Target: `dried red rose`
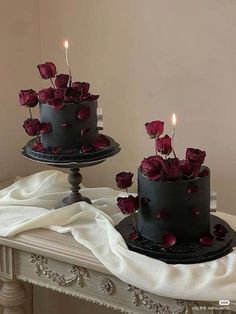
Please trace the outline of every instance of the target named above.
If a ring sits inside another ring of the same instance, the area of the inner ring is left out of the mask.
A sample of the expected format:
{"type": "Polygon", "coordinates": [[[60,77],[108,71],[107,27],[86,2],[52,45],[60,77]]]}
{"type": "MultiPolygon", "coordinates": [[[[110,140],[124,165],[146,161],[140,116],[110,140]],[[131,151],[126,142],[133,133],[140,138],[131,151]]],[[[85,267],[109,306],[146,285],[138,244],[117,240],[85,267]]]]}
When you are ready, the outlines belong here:
{"type": "Polygon", "coordinates": [[[33,145],[33,149],[36,151],[41,152],[45,149],[44,148],[43,144],[39,142],[35,142],[33,145]]]}
{"type": "Polygon", "coordinates": [[[84,106],[80,108],[78,114],[78,118],[82,120],[87,119],[90,115],[90,108],[86,106],[84,106]]]}
{"type": "Polygon", "coordinates": [[[50,99],[54,98],[54,89],[52,87],[48,87],[50,88],[43,89],[38,92],[39,101],[42,103],[45,103],[50,99]]]}
{"type": "Polygon", "coordinates": [[[30,89],[26,90],[21,90],[19,94],[19,99],[20,105],[28,107],[35,107],[38,103],[38,97],[36,91],[32,90],[33,89],[30,89]]]}
{"type": "Polygon", "coordinates": [[[132,183],[133,173],[129,172],[121,172],[117,174],[115,179],[117,184],[118,188],[124,189],[128,189],[126,188],[131,187],[132,183]]]}
{"type": "Polygon", "coordinates": [[[199,239],[199,241],[200,243],[205,246],[211,246],[213,243],[214,237],[211,235],[206,235],[202,237],[199,239]]]}
{"type": "Polygon", "coordinates": [[[72,87],[76,89],[76,90],[81,92],[81,97],[84,101],[86,99],[91,95],[89,94],[90,84],[87,82],[73,82],[72,85],[72,87]]]}
{"type": "Polygon", "coordinates": [[[206,152],[204,151],[199,150],[201,149],[187,148],[186,153],[186,159],[190,161],[191,162],[201,164],[199,165],[203,164],[204,161],[206,156],[206,152]]]}
{"type": "Polygon", "coordinates": [[[60,88],[66,88],[68,84],[70,76],[67,74],[60,74],[56,76],[55,83],[56,88],[62,89],[60,88]]]}
{"type": "Polygon", "coordinates": [[[52,126],[50,122],[48,123],[43,123],[41,124],[41,128],[40,133],[42,134],[46,134],[51,132],[52,130],[52,126]]]}
{"type": "Polygon", "coordinates": [[[164,129],[164,122],[157,120],[155,121],[153,121],[145,123],[146,130],[148,135],[152,138],[158,137],[159,136],[163,133],[164,129]]]}
{"type": "Polygon", "coordinates": [[[159,156],[151,156],[147,158],[146,158],[141,162],[140,169],[144,175],[148,177],[151,180],[158,180],[162,178],[162,165],[163,159],[159,156]]]}
{"type": "Polygon", "coordinates": [[[194,176],[198,175],[200,167],[201,167],[200,164],[191,162],[188,160],[181,160],[180,163],[181,170],[184,176],[190,177],[194,177],[194,176]]]}
{"type": "Polygon", "coordinates": [[[172,146],[171,139],[168,135],[163,136],[165,137],[159,138],[156,140],[156,147],[157,151],[161,153],[161,154],[168,155],[170,154],[172,150],[172,146]]]}
{"type": "Polygon", "coordinates": [[[163,160],[163,168],[164,178],[167,180],[174,180],[179,177],[179,176],[181,172],[180,166],[180,162],[178,158],[169,158],[165,160],[163,160]]]}
{"type": "Polygon", "coordinates": [[[38,119],[34,119],[28,118],[29,119],[25,120],[23,126],[27,134],[31,136],[35,136],[39,134],[42,126],[41,125],[40,121],[38,119]]]}
{"type": "Polygon", "coordinates": [[[168,248],[172,246],[176,243],[176,239],[175,235],[171,233],[168,233],[166,234],[162,237],[163,241],[163,242],[160,246],[164,248],[168,248]]]}
{"type": "Polygon", "coordinates": [[[110,145],[110,141],[105,135],[99,134],[97,138],[93,141],[92,141],[91,145],[96,149],[102,149],[109,146],[110,145]]]}
{"type": "Polygon", "coordinates": [[[56,68],[55,64],[51,62],[47,62],[43,64],[40,64],[37,66],[41,76],[43,79],[47,79],[55,77],[57,71],[56,68]]]}
{"type": "Polygon", "coordinates": [[[209,170],[205,168],[206,169],[204,169],[198,173],[198,177],[204,177],[209,175],[209,170]]]}
{"type": "Polygon", "coordinates": [[[71,87],[67,87],[66,90],[65,97],[65,101],[68,102],[80,102],[81,100],[82,95],[80,90],[75,89],[77,88],[71,87]]]}
{"type": "Polygon", "coordinates": [[[117,205],[120,209],[123,214],[133,214],[139,207],[139,201],[138,196],[135,197],[131,195],[127,196],[129,197],[118,197],[117,200],[117,205]]]}
{"type": "Polygon", "coordinates": [[[221,239],[225,237],[225,236],[228,232],[228,231],[222,224],[218,224],[214,226],[214,233],[217,238],[217,239],[221,239]]]}

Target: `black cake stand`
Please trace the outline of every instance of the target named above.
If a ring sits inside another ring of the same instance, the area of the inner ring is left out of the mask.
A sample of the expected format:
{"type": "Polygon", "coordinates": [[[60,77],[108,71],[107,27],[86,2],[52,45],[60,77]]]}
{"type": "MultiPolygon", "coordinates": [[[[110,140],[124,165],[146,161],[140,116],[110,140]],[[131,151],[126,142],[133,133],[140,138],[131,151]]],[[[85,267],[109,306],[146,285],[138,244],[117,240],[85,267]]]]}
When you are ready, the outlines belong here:
{"type": "Polygon", "coordinates": [[[212,246],[204,246],[197,242],[187,243],[180,243],[176,242],[172,247],[166,248],[161,247],[158,243],[148,240],[144,238],[140,235],[137,239],[132,239],[131,234],[135,232],[132,221],[131,216],[128,216],[121,221],[116,227],[117,231],[122,235],[129,249],[147,256],[160,260],[169,264],[191,264],[204,262],[216,259],[229,254],[236,245],[236,232],[222,219],[211,214],[210,216],[211,228],[211,233],[214,234],[214,226],[217,224],[222,224],[228,231],[224,239],[214,239],[212,246]]]}
{"type": "Polygon", "coordinates": [[[68,179],[70,186],[71,192],[69,196],[63,199],[59,207],[70,205],[74,203],[84,201],[90,204],[92,203],[90,199],[82,195],[79,191],[81,189],[80,185],[82,181],[82,176],[79,169],[92,166],[99,164],[103,162],[108,158],[113,156],[119,153],[120,149],[120,145],[111,138],[107,136],[110,141],[110,146],[102,150],[95,152],[84,154],[72,155],[52,154],[37,152],[32,149],[32,144],[34,143],[34,139],[30,141],[23,147],[22,152],[23,156],[28,159],[35,162],[61,168],[69,168],[69,172],[68,179]]]}

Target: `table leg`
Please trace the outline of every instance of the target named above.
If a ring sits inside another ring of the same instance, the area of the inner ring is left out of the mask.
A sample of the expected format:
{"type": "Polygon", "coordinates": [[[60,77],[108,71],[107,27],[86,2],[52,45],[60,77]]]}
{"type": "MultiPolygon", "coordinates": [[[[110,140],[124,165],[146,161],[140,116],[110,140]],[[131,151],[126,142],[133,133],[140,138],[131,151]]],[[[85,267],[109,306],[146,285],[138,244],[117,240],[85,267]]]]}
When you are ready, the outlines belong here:
{"type": "Polygon", "coordinates": [[[4,309],[3,314],[25,314],[25,312],[23,308],[23,304],[25,303],[26,299],[26,293],[24,288],[21,282],[17,280],[4,280],[3,278],[3,284],[2,288],[0,292],[0,302],[4,307],[4,309]]]}

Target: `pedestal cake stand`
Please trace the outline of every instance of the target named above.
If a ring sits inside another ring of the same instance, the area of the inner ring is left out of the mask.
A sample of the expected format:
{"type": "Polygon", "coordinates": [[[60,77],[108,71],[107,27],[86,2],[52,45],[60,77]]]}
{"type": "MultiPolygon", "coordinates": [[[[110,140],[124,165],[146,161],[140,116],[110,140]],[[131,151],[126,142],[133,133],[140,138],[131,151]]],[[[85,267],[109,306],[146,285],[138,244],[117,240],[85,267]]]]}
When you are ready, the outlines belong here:
{"type": "Polygon", "coordinates": [[[28,159],[35,162],[61,168],[69,168],[68,181],[70,185],[71,192],[69,196],[63,199],[59,207],[70,205],[74,203],[84,201],[90,204],[92,203],[90,199],[82,195],[79,191],[81,189],[80,185],[82,181],[82,176],[79,169],[92,166],[99,164],[103,162],[108,158],[113,156],[119,153],[120,149],[120,145],[111,138],[107,136],[110,141],[110,146],[103,149],[95,152],[81,153],[61,154],[63,153],[54,154],[45,152],[36,152],[33,148],[34,139],[30,141],[23,147],[22,152],[23,156],[28,159]]]}

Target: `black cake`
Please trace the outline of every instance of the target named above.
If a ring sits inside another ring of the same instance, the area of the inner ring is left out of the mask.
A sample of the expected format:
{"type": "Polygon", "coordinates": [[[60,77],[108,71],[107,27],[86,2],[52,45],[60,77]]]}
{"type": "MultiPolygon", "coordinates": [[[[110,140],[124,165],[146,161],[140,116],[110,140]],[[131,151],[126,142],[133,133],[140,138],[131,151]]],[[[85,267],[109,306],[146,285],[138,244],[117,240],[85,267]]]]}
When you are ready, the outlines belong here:
{"type": "Polygon", "coordinates": [[[163,181],[150,181],[139,169],[138,174],[138,191],[140,207],[138,211],[138,231],[144,238],[161,243],[165,234],[171,233],[175,235],[177,241],[186,242],[198,241],[202,237],[210,233],[210,173],[204,177],[197,177],[189,180],[163,181]]]}

